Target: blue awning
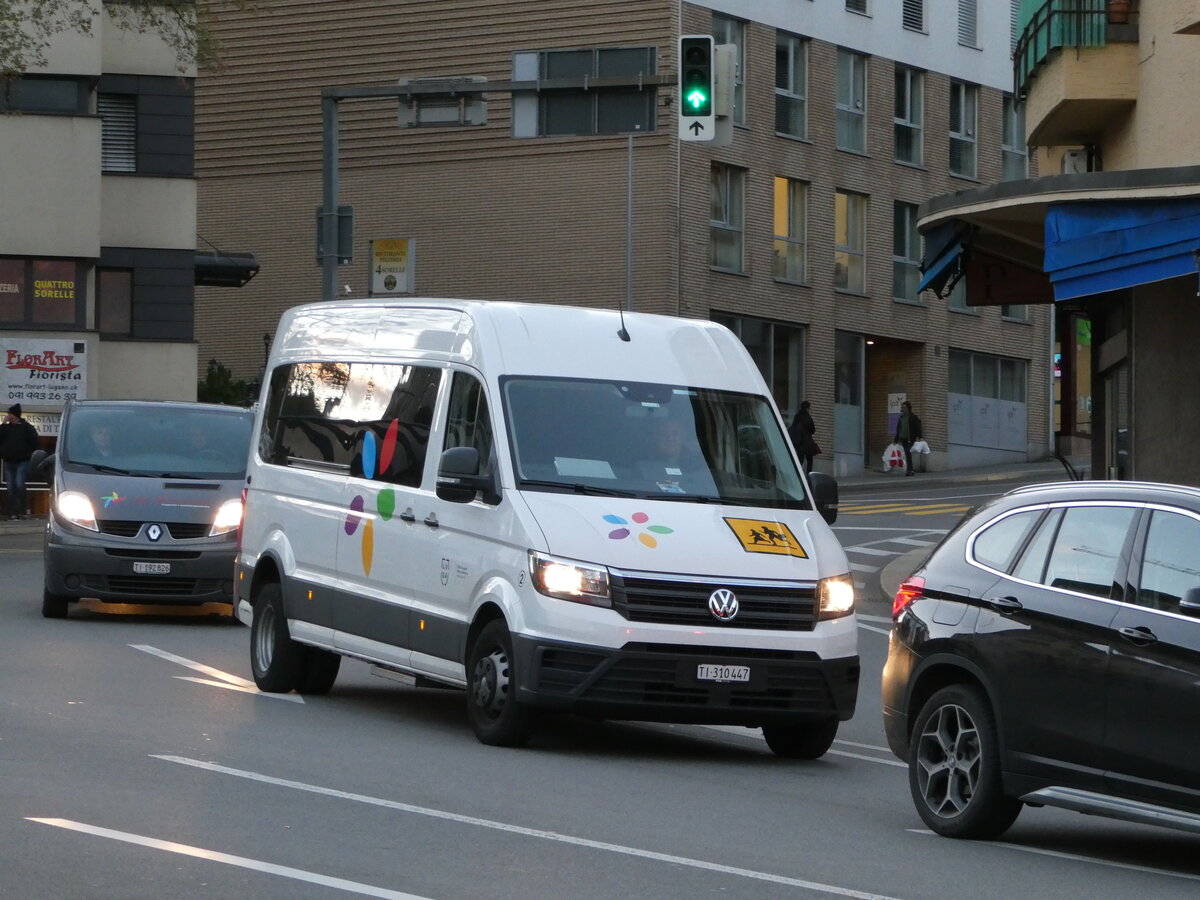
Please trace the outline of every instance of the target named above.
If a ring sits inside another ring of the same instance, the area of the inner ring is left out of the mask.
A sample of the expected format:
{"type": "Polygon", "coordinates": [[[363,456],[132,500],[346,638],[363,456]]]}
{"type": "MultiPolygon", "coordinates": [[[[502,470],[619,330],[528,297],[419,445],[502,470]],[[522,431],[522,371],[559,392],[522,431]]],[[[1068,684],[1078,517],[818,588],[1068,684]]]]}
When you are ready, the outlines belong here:
{"type": "Polygon", "coordinates": [[[1049,208],[1046,219],[1044,268],[1052,283],[1056,300],[1064,300],[1197,273],[1197,253],[1200,249],[1200,200],[1175,201],[1088,202],[1055,204],[1049,208]]]}
{"type": "Polygon", "coordinates": [[[958,222],[948,222],[930,230],[925,236],[925,256],[920,267],[922,274],[918,287],[918,293],[927,289],[933,289],[940,296],[946,284],[959,270],[955,265],[960,259],[964,249],[963,228],[958,222]]]}

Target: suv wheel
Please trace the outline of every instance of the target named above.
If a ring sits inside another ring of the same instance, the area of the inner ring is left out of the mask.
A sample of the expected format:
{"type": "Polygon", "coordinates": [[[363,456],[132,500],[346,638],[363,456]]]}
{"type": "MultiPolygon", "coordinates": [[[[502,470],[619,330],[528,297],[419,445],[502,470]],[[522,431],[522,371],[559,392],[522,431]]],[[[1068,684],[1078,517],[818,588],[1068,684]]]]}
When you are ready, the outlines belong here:
{"type": "Polygon", "coordinates": [[[909,750],[909,785],[916,808],[926,825],[937,834],[954,838],[985,839],[997,837],[1011,826],[1021,809],[1020,801],[1004,795],[1001,786],[999,748],[994,716],[982,691],[973,685],[951,685],[938,691],[926,702],[916,719],[909,750]]]}

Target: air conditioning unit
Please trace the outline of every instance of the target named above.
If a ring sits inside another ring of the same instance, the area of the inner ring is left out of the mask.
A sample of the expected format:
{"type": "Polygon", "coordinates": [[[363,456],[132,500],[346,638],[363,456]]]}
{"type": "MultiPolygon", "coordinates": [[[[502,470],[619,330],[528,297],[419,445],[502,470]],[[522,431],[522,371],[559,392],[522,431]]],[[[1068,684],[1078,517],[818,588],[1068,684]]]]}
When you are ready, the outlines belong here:
{"type": "Polygon", "coordinates": [[[1066,150],[1061,159],[1061,174],[1079,174],[1099,170],[1094,154],[1086,148],[1066,150]]]}

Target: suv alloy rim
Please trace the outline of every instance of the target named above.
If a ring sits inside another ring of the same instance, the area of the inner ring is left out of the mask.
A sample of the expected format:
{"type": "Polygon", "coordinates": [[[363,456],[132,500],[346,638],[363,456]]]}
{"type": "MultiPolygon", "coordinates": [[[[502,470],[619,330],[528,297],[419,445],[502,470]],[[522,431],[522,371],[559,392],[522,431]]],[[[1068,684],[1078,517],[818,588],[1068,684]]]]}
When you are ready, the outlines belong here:
{"type": "Polygon", "coordinates": [[[919,765],[918,780],[921,795],[929,809],[936,815],[949,818],[959,815],[969,806],[975,794],[980,775],[982,752],[977,727],[968,712],[961,706],[948,704],[939,708],[928,720],[918,739],[917,761],[919,765]]]}

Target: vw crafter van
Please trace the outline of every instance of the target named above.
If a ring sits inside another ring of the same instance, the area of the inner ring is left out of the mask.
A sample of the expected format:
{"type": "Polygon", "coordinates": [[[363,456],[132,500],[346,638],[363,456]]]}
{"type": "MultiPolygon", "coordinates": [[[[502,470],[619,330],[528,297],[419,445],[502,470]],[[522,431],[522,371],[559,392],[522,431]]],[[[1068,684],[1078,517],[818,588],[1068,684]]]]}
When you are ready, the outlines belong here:
{"type": "Polygon", "coordinates": [[[771,750],[787,757],[819,758],[854,711],[859,673],[853,586],[847,559],[828,525],[836,517],[837,483],[823,475],[803,476],[777,409],[753,360],[733,333],[713,322],[549,305],[432,300],[315,303],[287,311],[277,329],[247,471],[244,521],[235,582],[235,612],[250,627],[253,677],[262,691],[322,693],[331,689],[343,656],[467,691],[468,720],[483,743],[513,745],[526,741],[542,711],[571,712],[593,717],[761,727],[771,750]]]}

